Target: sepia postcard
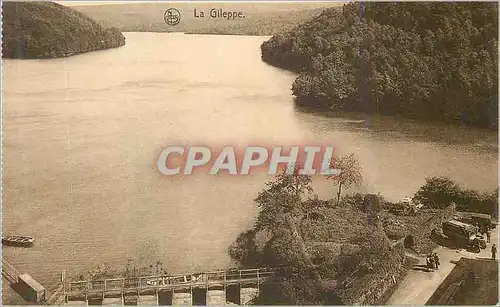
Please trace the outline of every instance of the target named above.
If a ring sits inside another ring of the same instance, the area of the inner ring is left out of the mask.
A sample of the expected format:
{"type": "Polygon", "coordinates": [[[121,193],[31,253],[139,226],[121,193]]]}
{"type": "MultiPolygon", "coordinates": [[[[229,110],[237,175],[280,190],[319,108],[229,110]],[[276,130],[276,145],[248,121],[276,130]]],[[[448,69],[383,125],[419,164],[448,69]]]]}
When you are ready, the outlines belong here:
{"type": "Polygon", "coordinates": [[[498,103],[498,2],[206,1],[2,1],[1,153],[2,305],[45,305],[64,306],[97,305],[189,306],[196,305],[498,305],[498,103]]]}

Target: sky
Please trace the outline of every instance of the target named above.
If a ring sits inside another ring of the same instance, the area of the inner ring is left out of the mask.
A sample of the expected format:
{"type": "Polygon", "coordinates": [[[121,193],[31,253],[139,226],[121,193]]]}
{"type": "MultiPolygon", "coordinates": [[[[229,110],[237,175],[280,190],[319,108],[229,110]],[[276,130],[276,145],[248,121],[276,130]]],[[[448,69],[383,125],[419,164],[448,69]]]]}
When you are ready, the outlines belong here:
{"type": "Polygon", "coordinates": [[[94,5],[100,5],[119,4],[136,3],[145,2],[143,1],[54,1],[56,2],[63,5],[68,6],[75,6],[94,5]]]}
{"type": "MultiPolygon", "coordinates": [[[[174,1],[181,2],[189,2],[187,1],[183,1],[175,0],[173,1],[54,1],[56,2],[63,5],[68,6],[72,6],[95,5],[99,5],[120,4],[136,3],[147,2],[176,2],[174,1]]],[[[299,2],[326,2],[325,0],[313,1],[308,0],[304,1],[296,1],[299,2]]],[[[286,2],[289,0],[285,0],[283,1],[261,1],[264,2],[286,2]]],[[[258,1],[252,0],[254,1],[233,1],[236,2],[260,2],[258,1]]],[[[193,2],[213,2],[215,1],[210,1],[204,0],[206,1],[190,1],[193,2]]],[[[327,1],[330,2],[346,2],[344,1],[332,0],[334,1],[327,1]]],[[[233,2],[231,1],[225,1],[228,2],[233,2]]],[[[217,1],[220,2],[222,1],[217,1]]]]}

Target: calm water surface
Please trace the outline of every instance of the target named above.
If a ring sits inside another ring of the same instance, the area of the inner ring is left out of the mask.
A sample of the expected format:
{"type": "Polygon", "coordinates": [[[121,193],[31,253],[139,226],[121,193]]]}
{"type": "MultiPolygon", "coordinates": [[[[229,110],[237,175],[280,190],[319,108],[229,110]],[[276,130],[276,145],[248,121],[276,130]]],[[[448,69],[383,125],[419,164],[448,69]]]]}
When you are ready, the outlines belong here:
{"type": "MultiPolygon", "coordinates": [[[[143,33],[126,33],[127,45],[121,48],[54,60],[4,60],[3,95],[3,233],[36,236],[36,246],[29,249],[3,247],[4,258],[50,287],[57,282],[61,269],[68,269],[70,274],[78,274],[103,263],[122,268],[129,259],[141,266],[160,260],[167,271],[175,273],[223,268],[231,263],[226,250],[240,231],[252,225],[256,210],[253,200],[269,178],[264,173],[241,177],[198,175],[172,178],[162,177],[155,169],[155,157],[168,144],[244,145],[333,144],[342,152],[355,152],[362,165],[365,179],[361,191],[380,193],[394,200],[413,194],[428,176],[445,175],[470,188],[493,190],[497,184],[497,134],[486,131],[441,125],[427,125],[386,118],[341,117],[329,118],[295,109],[290,90],[295,75],[267,65],[260,60],[260,45],[266,37],[211,36],[143,33]]],[[[334,187],[317,177],[313,185],[322,198],[334,194],[334,187]]]]}

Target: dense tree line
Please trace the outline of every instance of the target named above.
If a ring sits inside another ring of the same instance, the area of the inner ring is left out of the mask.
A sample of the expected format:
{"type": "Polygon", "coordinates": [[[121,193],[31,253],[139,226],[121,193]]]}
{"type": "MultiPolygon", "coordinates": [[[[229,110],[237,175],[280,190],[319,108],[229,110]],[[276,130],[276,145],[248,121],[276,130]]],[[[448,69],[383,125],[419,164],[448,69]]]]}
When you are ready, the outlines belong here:
{"type": "Polygon", "coordinates": [[[334,8],[324,10],[319,16],[299,26],[292,31],[275,35],[261,46],[263,60],[274,65],[301,72],[291,88],[299,104],[330,109],[396,115],[412,118],[447,121],[496,129],[498,118],[498,61],[497,48],[498,26],[497,3],[434,2],[416,3],[409,2],[385,3],[348,3],[340,9],[334,8]]]}
{"type": "Polygon", "coordinates": [[[455,203],[459,211],[464,211],[488,214],[498,217],[498,188],[491,193],[481,193],[475,190],[462,188],[454,181],[446,177],[433,177],[429,178],[426,178],[426,182],[415,194],[414,199],[430,208],[443,209],[453,203],[455,203]]]}

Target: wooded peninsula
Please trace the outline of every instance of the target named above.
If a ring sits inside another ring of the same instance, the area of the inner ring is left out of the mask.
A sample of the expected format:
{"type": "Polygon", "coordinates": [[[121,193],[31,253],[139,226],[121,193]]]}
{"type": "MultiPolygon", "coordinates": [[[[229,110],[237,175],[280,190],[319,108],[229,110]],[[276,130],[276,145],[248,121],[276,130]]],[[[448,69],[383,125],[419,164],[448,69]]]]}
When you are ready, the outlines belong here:
{"type": "Polygon", "coordinates": [[[498,30],[497,3],[449,3],[439,2],[417,3],[370,3],[347,3],[341,9],[333,8],[326,9],[318,16],[288,32],[275,35],[262,45],[262,59],[270,64],[300,73],[292,88],[297,104],[322,110],[351,111],[373,114],[395,115],[403,117],[456,123],[496,129],[498,125],[498,53],[498,30]]]}

